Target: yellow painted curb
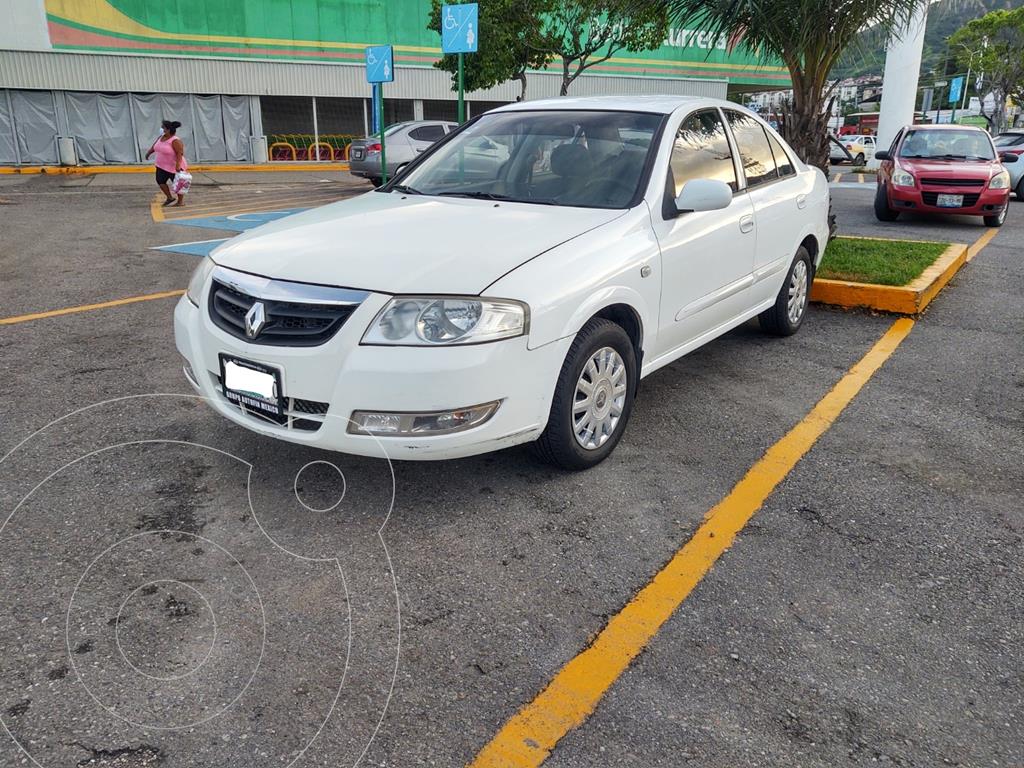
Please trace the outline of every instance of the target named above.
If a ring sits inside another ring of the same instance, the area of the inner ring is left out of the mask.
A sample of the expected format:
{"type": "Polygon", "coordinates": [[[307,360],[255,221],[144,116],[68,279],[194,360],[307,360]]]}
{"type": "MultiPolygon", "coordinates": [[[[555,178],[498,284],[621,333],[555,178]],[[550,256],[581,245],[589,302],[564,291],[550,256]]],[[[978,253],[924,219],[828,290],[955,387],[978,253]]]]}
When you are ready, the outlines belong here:
{"type": "MultiPolygon", "coordinates": [[[[197,172],[280,172],[311,171],[315,172],[334,171],[349,171],[349,163],[321,162],[275,162],[262,164],[198,164],[190,166],[189,170],[197,172]]],[[[0,166],[0,175],[78,175],[154,173],[154,165],[111,165],[107,166],[0,166]]]]}
{"type": "MultiPolygon", "coordinates": [[[[893,286],[816,278],[812,286],[810,299],[816,302],[850,308],[867,308],[907,315],[919,315],[968,259],[968,245],[954,243],[913,281],[906,286],[893,286]]],[[[879,240],[883,238],[857,238],[879,240]]]]}

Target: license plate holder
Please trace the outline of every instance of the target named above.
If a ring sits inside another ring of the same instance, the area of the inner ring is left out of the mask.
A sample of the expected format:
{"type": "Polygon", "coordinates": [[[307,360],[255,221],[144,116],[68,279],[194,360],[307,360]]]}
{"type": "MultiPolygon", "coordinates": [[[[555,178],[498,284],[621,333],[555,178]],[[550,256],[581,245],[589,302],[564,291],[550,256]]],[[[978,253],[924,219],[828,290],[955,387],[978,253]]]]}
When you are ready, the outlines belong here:
{"type": "Polygon", "coordinates": [[[358,160],[363,158],[364,154],[364,149],[354,149],[352,152],[352,159],[358,160]]]}
{"type": "Polygon", "coordinates": [[[962,207],[964,196],[961,194],[938,194],[937,196],[936,203],[937,207],[942,207],[953,208],[962,207]]]}
{"type": "Polygon", "coordinates": [[[284,415],[281,380],[281,372],[279,368],[221,353],[219,357],[223,393],[226,399],[236,405],[243,405],[248,409],[257,413],[280,417],[284,415]]]}

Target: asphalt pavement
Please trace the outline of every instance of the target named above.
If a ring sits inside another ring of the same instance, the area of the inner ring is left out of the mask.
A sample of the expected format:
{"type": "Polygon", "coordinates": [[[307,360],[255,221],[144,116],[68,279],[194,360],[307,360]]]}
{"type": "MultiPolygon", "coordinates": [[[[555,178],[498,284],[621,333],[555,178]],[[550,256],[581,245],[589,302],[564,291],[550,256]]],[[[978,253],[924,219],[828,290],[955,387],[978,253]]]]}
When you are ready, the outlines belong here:
{"type": "MultiPolygon", "coordinates": [[[[561,473],[536,462],[526,447],[447,463],[394,463],[328,454],[262,438],[225,422],[190,396],[171,337],[172,297],[0,326],[3,373],[0,492],[0,718],[12,737],[0,745],[0,766],[406,766],[462,766],[589,641],[691,536],[705,515],[891,326],[892,317],[814,307],[799,335],[779,341],[746,325],[646,379],[626,436],[610,460],[586,474],[561,473]]],[[[1021,543],[1023,456],[1024,203],[1015,202],[1006,226],[932,304],[900,347],[791,473],[587,721],[558,744],[549,766],[770,766],[905,765],[1018,766],[1024,763],[1021,543]]],[[[184,288],[196,257],[152,248],[234,232],[152,219],[149,178],[83,183],[60,178],[0,177],[0,317],[11,317],[184,288]]],[[[194,212],[256,209],[252,200],[344,197],[369,188],[335,175],[258,179],[234,174],[196,187],[188,201],[194,212]]],[[[873,222],[869,186],[833,190],[841,233],[973,242],[985,228],[969,220],[873,222]]]]}

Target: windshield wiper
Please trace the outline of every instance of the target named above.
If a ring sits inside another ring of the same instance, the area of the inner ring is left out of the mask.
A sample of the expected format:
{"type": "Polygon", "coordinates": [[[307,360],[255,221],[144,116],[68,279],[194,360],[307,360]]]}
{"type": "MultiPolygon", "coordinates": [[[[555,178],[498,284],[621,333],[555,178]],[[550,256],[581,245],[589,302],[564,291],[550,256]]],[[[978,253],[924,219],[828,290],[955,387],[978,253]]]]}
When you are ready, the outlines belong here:
{"type": "Polygon", "coordinates": [[[391,191],[396,191],[400,193],[408,194],[413,195],[421,195],[425,193],[409,186],[405,185],[398,184],[391,187],[391,191]]]}
{"type": "Polygon", "coordinates": [[[440,196],[449,196],[462,197],[474,199],[501,200],[507,201],[511,199],[508,195],[478,191],[454,192],[456,191],[445,191],[437,193],[440,196]]]}
{"type": "Polygon", "coordinates": [[[548,205],[557,206],[562,204],[553,199],[535,198],[516,198],[506,195],[478,191],[460,192],[447,191],[438,193],[439,196],[447,196],[464,197],[474,199],[480,199],[532,204],[548,205]]]}

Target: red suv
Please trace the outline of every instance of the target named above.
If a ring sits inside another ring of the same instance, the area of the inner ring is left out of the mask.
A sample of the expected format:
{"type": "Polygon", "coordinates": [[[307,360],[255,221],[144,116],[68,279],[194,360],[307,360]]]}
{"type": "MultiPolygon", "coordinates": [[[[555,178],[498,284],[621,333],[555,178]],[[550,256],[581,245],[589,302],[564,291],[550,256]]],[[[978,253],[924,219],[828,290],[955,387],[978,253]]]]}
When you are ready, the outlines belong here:
{"type": "Polygon", "coordinates": [[[1016,156],[1007,154],[1000,158],[988,133],[977,127],[954,125],[914,125],[903,128],[897,135],[888,151],[877,151],[875,157],[880,161],[874,207],[876,216],[880,221],[894,221],[904,210],[918,213],[957,214],[982,216],[987,227],[1000,227],[1005,220],[1010,190],[1010,176],[1001,162],[1017,162],[1016,156]]]}

